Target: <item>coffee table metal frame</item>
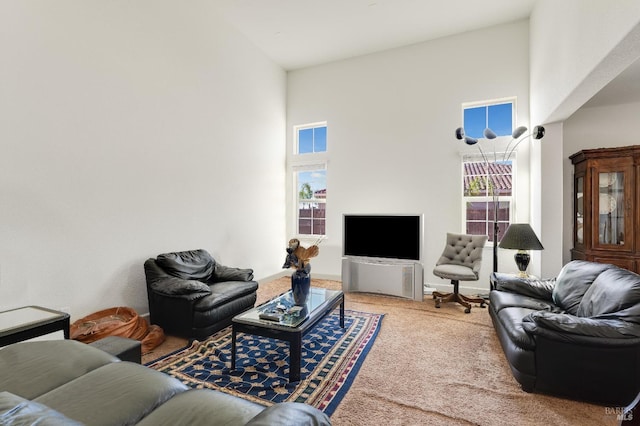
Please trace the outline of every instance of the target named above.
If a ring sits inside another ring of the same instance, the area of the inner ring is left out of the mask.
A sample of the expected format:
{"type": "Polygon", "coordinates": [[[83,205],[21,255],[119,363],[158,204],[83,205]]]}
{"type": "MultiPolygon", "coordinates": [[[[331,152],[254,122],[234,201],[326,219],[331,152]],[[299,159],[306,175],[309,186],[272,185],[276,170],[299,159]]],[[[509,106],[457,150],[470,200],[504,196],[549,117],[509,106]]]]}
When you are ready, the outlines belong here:
{"type": "Polygon", "coordinates": [[[0,312],[0,347],[15,343],[62,330],[65,339],[69,339],[70,315],[64,312],[38,306],[26,306],[0,312]]]}
{"type": "Polygon", "coordinates": [[[264,306],[291,292],[290,290],[252,309],[238,315],[232,319],[232,339],[231,370],[235,370],[236,354],[236,336],[239,332],[287,341],[289,345],[290,354],[289,377],[289,382],[296,382],[300,380],[302,338],[321,320],[331,312],[339,305],[340,309],[340,326],[344,329],[344,295],[342,291],[311,288],[310,297],[313,297],[313,293],[319,291],[331,292],[324,302],[311,311],[303,322],[294,327],[274,321],[250,318],[264,306]]]}

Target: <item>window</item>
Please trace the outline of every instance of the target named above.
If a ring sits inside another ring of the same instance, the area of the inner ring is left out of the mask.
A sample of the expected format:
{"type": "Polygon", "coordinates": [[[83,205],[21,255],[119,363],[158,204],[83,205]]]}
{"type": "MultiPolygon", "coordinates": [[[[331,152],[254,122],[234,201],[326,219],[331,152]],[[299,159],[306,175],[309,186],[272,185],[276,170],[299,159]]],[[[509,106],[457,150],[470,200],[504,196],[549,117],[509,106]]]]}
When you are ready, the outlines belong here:
{"type": "Polygon", "coordinates": [[[463,160],[463,194],[465,209],[465,221],[466,233],[473,235],[489,235],[489,241],[493,243],[493,226],[496,219],[499,225],[498,241],[500,241],[510,223],[513,188],[513,161],[486,163],[482,157],[478,156],[466,156],[463,160]]]}
{"type": "Polygon", "coordinates": [[[471,104],[467,104],[463,105],[463,122],[466,135],[475,138],[483,138],[483,133],[485,128],[490,128],[498,136],[510,136],[513,130],[514,116],[513,117],[515,100],[497,101],[495,103],[471,104]]]}
{"type": "Polygon", "coordinates": [[[297,233],[301,235],[325,235],[326,207],[326,170],[304,170],[296,171],[298,206],[297,210],[298,216],[297,222],[298,226],[297,233]]]}
{"type": "MultiPolygon", "coordinates": [[[[495,152],[496,144],[491,151],[485,144],[483,148],[486,158],[482,156],[479,150],[477,154],[463,155],[463,195],[465,232],[474,235],[489,235],[489,242],[493,243],[494,222],[498,222],[498,229],[497,240],[500,241],[510,222],[513,206],[514,160],[498,161],[504,157],[503,152],[495,152]]],[[[465,134],[471,137],[479,139],[484,138],[484,128],[489,128],[499,137],[506,136],[507,143],[511,138],[513,129],[515,105],[515,99],[504,99],[495,101],[463,104],[463,119],[465,134]]]]}
{"type": "Polygon", "coordinates": [[[309,127],[301,126],[297,128],[297,153],[300,154],[326,152],[326,125],[322,126],[316,127],[309,127]]]}
{"type": "Polygon", "coordinates": [[[293,174],[295,197],[295,210],[296,230],[297,234],[303,236],[307,235],[314,236],[326,235],[326,201],[327,197],[326,172],[327,128],[326,123],[316,123],[294,127],[295,141],[295,153],[290,163],[293,174]]]}

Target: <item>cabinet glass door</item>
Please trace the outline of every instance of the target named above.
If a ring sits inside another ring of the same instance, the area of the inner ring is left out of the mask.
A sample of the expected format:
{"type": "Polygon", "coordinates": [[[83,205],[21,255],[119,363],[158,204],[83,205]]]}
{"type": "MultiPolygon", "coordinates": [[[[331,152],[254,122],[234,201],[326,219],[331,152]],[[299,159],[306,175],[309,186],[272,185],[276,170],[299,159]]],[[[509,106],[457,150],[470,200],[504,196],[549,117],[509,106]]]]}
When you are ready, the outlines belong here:
{"type": "Polygon", "coordinates": [[[584,176],[581,176],[576,179],[575,188],[576,188],[575,197],[575,221],[574,223],[576,235],[575,236],[575,240],[576,244],[584,244],[584,176]]]}
{"type": "Polygon", "coordinates": [[[625,183],[625,174],[622,172],[602,172],[598,174],[599,193],[598,202],[598,244],[603,245],[625,245],[625,204],[626,204],[624,187],[625,183]]]}

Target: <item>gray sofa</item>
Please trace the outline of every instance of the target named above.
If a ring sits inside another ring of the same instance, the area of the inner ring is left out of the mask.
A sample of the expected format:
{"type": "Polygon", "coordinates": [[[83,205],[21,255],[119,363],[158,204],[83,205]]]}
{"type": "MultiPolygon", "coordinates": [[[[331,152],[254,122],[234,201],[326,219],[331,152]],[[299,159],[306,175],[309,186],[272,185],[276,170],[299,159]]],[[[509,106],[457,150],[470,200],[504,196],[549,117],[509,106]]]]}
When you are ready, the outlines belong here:
{"type": "Polygon", "coordinates": [[[132,362],[123,361],[95,347],[71,340],[25,342],[13,344],[0,349],[0,424],[52,426],[65,425],[139,425],[143,426],[216,425],[330,425],[329,417],[315,408],[301,403],[280,403],[268,408],[215,390],[192,390],[178,380],[165,374],[132,362]]]}

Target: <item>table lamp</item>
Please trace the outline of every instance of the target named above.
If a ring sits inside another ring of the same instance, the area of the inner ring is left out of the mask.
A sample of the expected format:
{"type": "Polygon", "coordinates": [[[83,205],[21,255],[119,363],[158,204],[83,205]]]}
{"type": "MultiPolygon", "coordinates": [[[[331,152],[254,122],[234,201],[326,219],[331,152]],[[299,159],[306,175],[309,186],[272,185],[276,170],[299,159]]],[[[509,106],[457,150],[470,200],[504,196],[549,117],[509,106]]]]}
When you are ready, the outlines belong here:
{"type": "Polygon", "coordinates": [[[544,248],[529,224],[518,224],[514,223],[509,226],[499,244],[499,248],[519,250],[514,257],[515,261],[520,272],[518,276],[525,277],[529,276],[526,272],[530,259],[529,250],[543,250],[544,248]]]}

